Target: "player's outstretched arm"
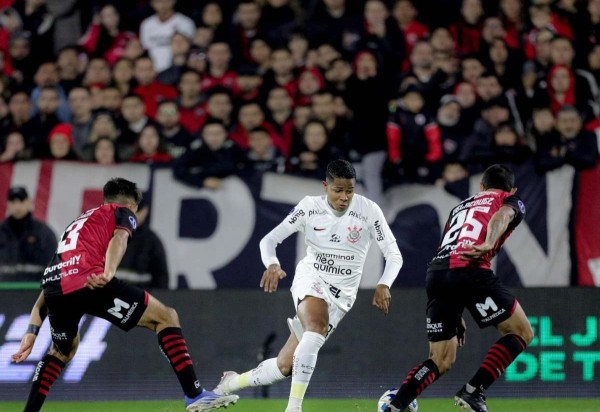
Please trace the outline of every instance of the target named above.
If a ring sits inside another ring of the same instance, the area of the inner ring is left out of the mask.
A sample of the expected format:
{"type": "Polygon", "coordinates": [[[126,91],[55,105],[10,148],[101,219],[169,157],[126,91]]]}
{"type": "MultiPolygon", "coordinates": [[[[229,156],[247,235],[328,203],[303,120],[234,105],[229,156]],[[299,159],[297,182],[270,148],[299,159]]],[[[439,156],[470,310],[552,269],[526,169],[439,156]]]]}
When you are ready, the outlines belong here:
{"type": "Polygon", "coordinates": [[[260,282],[260,287],[264,289],[265,292],[271,293],[276,291],[278,284],[279,280],[285,278],[287,275],[281,268],[279,264],[271,264],[265,272],[264,272],[260,282]]]}
{"type": "Polygon", "coordinates": [[[33,348],[39,330],[47,314],[43,290],[40,294],[33,307],[30,316],[29,325],[27,330],[23,337],[19,348],[17,352],[11,356],[14,363],[19,363],[27,359],[33,348]]]}
{"type": "Polygon", "coordinates": [[[463,260],[476,261],[480,260],[494,248],[500,238],[505,232],[516,214],[514,209],[509,206],[502,206],[492,217],[488,223],[485,243],[478,245],[472,245],[471,248],[460,253],[463,260]]]}
{"type": "Polygon", "coordinates": [[[113,237],[109,243],[106,253],[104,273],[100,274],[93,274],[87,277],[86,285],[89,289],[102,288],[112,280],[127,248],[127,241],[129,237],[129,232],[123,229],[116,229],[114,233],[113,237]]]}

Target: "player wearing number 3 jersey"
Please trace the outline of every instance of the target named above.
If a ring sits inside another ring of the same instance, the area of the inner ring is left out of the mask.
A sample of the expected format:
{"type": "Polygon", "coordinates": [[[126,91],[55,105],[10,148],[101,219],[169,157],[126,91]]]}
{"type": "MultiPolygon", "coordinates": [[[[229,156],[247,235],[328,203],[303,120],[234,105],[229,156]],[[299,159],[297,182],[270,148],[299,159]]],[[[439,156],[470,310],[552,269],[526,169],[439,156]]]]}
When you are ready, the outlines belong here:
{"type": "Polygon", "coordinates": [[[426,288],[428,297],[427,312],[427,330],[430,343],[430,358],[412,368],[386,412],[406,411],[411,401],[449,369],[455,361],[457,348],[464,344],[464,323],[461,312],[467,308],[480,328],[495,326],[502,336],[489,350],[480,367],[470,381],[459,390],[455,397],[456,404],[473,412],[488,412],[484,392],[527,346],[533,337],[531,326],[523,310],[517,300],[501,283],[490,269],[490,261],[498,252],[506,239],[525,217],[525,205],[515,194],[513,171],[504,166],[492,165],[484,172],[479,193],[463,201],[451,211],[440,245],[429,266],[426,279],[426,288]]]}
{"type": "Polygon", "coordinates": [[[78,324],[82,316],[87,314],[103,318],[126,332],[136,326],[149,329],[157,333],[160,348],[169,360],[185,394],[186,407],[187,411],[206,411],[216,409],[237,401],[238,396],[220,396],[203,389],[196,377],[193,364],[180,328],[178,316],[175,310],[166,306],[143,290],[125,283],[114,277],[117,268],[126,250],[128,238],[134,234],[137,224],[134,214],[141,199],[141,194],[135,184],[124,179],[117,178],[109,181],[104,187],[104,205],[87,211],[66,227],[61,237],[54,257],[43,273],[41,282],[43,290],[35,304],[30,317],[30,324],[21,342],[19,350],[11,357],[15,363],[25,361],[31,352],[38,332],[46,315],[49,319],[52,341],[51,349],[38,364],[24,412],[34,412],[40,410],[51,387],[65,366],[75,355],[79,342],[78,324]]]}

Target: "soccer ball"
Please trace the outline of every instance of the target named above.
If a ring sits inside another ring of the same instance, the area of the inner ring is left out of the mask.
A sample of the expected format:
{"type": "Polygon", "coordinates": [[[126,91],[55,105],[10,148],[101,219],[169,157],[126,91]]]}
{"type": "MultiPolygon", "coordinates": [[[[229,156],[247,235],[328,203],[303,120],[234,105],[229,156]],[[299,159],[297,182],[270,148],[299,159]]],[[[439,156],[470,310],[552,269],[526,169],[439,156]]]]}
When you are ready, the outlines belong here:
{"type": "MultiPolygon", "coordinates": [[[[398,391],[398,388],[393,388],[386,391],[379,399],[377,408],[377,412],[383,412],[388,407],[390,403],[394,398],[398,391]]],[[[407,412],[418,412],[418,404],[416,398],[408,405],[407,412]]]]}

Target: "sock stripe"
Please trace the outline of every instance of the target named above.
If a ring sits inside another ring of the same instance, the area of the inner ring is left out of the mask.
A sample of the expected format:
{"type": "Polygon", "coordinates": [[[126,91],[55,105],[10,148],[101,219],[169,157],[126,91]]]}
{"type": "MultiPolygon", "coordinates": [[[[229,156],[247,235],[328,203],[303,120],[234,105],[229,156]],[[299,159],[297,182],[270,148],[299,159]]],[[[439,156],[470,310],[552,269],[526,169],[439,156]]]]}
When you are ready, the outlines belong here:
{"type": "Polygon", "coordinates": [[[38,390],[38,392],[46,396],[47,396],[49,392],[47,391],[49,390],[46,390],[40,387],[38,390]]]}
{"type": "Polygon", "coordinates": [[[56,372],[55,370],[48,368],[47,367],[44,371],[44,373],[46,373],[51,376],[53,376],[56,380],[60,374],[60,372],[56,372]]]}
{"type": "Polygon", "coordinates": [[[487,356],[494,356],[504,364],[506,365],[510,364],[513,360],[511,356],[502,351],[497,348],[492,347],[489,352],[487,356]]]}
{"type": "Polygon", "coordinates": [[[42,379],[45,379],[51,382],[52,384],[58,377],[58,376],[48,373],[48,371],[46,371],[42,373],[42,379]]]}
{"type": "Polygon", "coordinates": [[[500,345],[496,344],[495,346],[494,344],[495,349],[499,349],[509,360],[509,364],[511,361],[512,363],[513,357],[506,347],[504,345],[500,345]]]}
{"type": "Polygon", "coordinates": [[[511,362],[507,363],[501,358],[494,354],[491,353],[485,358],[497,365],[500,369],[504,370],[507,365],[511,362]]]}
{"type": "Polygon", "coordinates": [[[178,345],[183,344],[181,343],[185,344],[185,340],[181,337],[178,339],[169,341],[168,343],[163,343],[163,347],[167,350],[172,347],[178,345]]]}
{"type": "Polygon", "coordinates": [[[186,358],[190,358],[190,355],[186,352],[172,358],[171,361],[172,364],[178,364],[181,359],[186,358]]]}
{"type": "Polygon", "coordinates": [[[166,351],[167,356],[170,358],[171,358],[179,354],[180,353],[187,353],[188,351],[187,347],[185,344],[181,344],[176,347],[172,348],[171,349],[166,351]]]}
{"type": "Polygon", "coordinates": [[[521,337],[517,335],[512,334],[513,337],[515,338],[522,348],[522,350],[526,350],[525,349],[527,345],[524,339],[521,337]]]}
{"type": "Polygon", "coordinates": [[[48,362],[47,367],[50,368],[56,372],[54,373],[60,374],[62,370],[62,367],[52,362],[48,362]]]}
{"type": "Polygon", "coordinates": [[[193,363],[191,359],[189,359],[175,366],[174,364],[173,366],[176,372],[178,372],[188,366],[193,365],[193,363]]]}
{"type": "Polygon", "coordinates": [[[485,363],[481,365],[481,368],[484,369],[488,372],[489,372],[491,376],[495,378],[497,377],[496,372],[493,368],[491,368],[486,364],[485,363]]]}

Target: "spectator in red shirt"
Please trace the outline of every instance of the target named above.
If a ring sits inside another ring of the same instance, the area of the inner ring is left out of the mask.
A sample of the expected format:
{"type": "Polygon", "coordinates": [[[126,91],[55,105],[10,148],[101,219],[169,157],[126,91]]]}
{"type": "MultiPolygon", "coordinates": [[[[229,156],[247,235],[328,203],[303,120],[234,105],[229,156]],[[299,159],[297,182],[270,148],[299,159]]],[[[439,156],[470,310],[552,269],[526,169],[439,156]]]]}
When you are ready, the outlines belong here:
{"type": "Polygon", "coordinates": [[[125,47],[130,39],[136,37],[134,33],[120,30],[120,14],[113,4],[106,4],[100,9],[99,13],[95,15],[91,24],[79,43],[87,53],[93,56],[105,58],[111,66],[120,58],[124,56],[125,51],[125,47]]]}
{"type": "Polygon", "coordinates": [[[406,45],[405,60],[404,59],[403,69],[407,69],[409,64],[408,59],[416,42],[425,38],[429,35],[429,31],[428,27],[417,21],[418,11],[414,5],[412,0],[397,0],[393,7],[392,14],[402,32],[403,32],[406,45]]]}
{"type": "Polygon", "coordinates": [[[277,133],[282,137],[288,152],[288,154],[292,144],[292,136],[293,122],[292,118],[293,108],[293,100],[286,89],[282,87],[275,87],[269,92],[266,104],[268,109],[267,118],[270,124],[273,125],[277,133]]]}
{"type": "Polygon", "coordinates": [[[156,80],[156,74],[153,63],[150,57],[146,56],[142,56],[135,60],[134,67],[134,75],[137,85],[134,89],[133,92],[141,97],[145,105],[146,113],[150,118],[155,119],[158,103],[163,100],[171,100],[177,98],[177,91],[174,87],[166,85],[156,80]]]}
{"type": "Polygon", "coordinates": [[[138,139],[135,151],[128,161],[138,163],[168,163],[173,159],[166,151],[157,128],[153,125],[146,125],[140,134],[138,139]]]}
{"type": "Polygon", "coordinates": [[[483,8],[480,0],[463,0],[461,8],[461,17],[459,21],[451,26],[450,30],[457,46],[457,50],[460,55],[479,52],[482,27],[483,8]]]}
{"type": "Polygon", "coordinates": [[[178,86],[179,94],[177,101],[180,119],[180,124],[190,133],[194,134],[201,128],[206,117],[206,110],[201,100],[200,89],[200,74],[193,70],[188,70],[183,72],[179,80],[178,86]]]}
{"type": "Polygon", "coordinates": [[[299,76],[298,79],[298,89],[296,97],[296,104],[302,105],[310,103],[313,95],[325,89],[325,81],[321,72],[316,68],[305,68],[299,76]]]}
{"type": "Polygon", "coordinates": [[[259,127],[261,127],[268,131],[272,138],[274,145],[286,155],[288,149],[280,136],[276,133],[274,128],[266,122],[264,113],[260,105],[256,102],[245,102],[240,108],[238,114],[238,123],[230,134],[230,139],[243,149],[248,149],[249,131],[259,127]]]}
{"type": "Polygon", "coordinates": [[[236,80],[237,76],[236,72],[230,69],[231,55],[230,45],[224,41],[215,41],[209,45],[207,53],[208,65],[206,75],[201,82],[201,90],[205,92],[216,86],[222,86],[228,88],[235,94],[237,93],[237,84],[236,80]]]}

